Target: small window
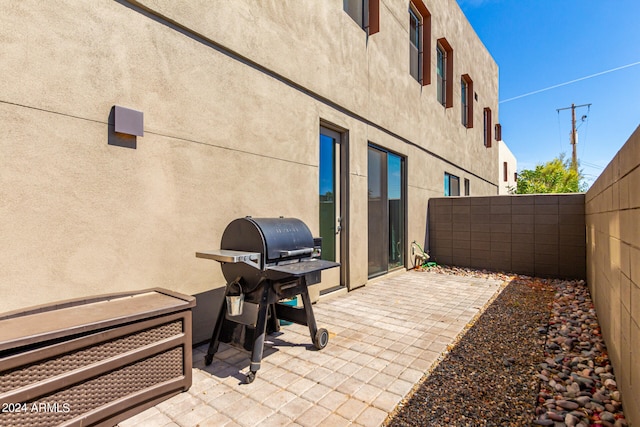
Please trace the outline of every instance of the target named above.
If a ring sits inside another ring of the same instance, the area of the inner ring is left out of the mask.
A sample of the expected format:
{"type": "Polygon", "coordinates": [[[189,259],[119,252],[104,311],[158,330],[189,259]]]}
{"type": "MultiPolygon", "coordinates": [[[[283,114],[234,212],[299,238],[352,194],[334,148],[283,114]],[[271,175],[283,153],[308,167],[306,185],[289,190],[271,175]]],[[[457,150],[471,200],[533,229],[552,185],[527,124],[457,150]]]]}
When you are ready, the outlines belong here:
{"type": "Polygon", "coordinates": [[[501,131],[501,126],[500,124],[496,124],[495,127],[495,139],[496,141],[500,141],[502,140],[501,131]]]}
{"type": "Polygon", "coordinates": [[[487,107],[488,108],[484,108],[483,120],[484,122],[484,147],[490,148],[492,143],[491,138],[492,127],[491,120],[491,109],[487,107]]]}
{"type": "Polygon", "coordinates": [[[472,96],[473,92],[473,82],[467,73],[461,77],[461,110],[462,124],[467,128],[473,128],[473,100],[472,96]]]}
{"type": "Polygon", "coordinates": [[[469,196],[470,194],[470,183],[469,179],[464,178],[464,188],[465,196],[469,196]]]}
{"type": "Polygon", "coordinates": [[[343,10],[362,28],[370,35],[379,32],[379,0],[343,0],[343,10]]]}
{"type": "Polygon", "coordinates": [[[514,172],[514,181],[517,181],[518,180],[518,176],[517,172],[514,172]]]}
{"type": "Polygon", "coordinates": [[[422,40],[421,33],[422,29],[421,20],[418,13],[411,6],[409,9],[409,27],[410,35],[409,33],[410,43],[410,74],[418,81],[422,81],[422,69],[421,58],[423,53],[422,50],[422,40]]]}
{"type": "Polygon", "coordinates": [[[441,37],[438,41],[436,49],[437,64],[436,68],[437,80],[437,96],[438,100],[445,108],[449,108],[453,106],[453,50],[447,40],[441,37]]]}
{"type": "Polygon", "coordinates": [[[424,86],[430,84],[430,55],[424,53],[429,52],[430,46],[431,26],[430,13],[421,0],[411,0],[409,7],[409,28],[410,50],[410,74],[419,82],[424,86]]]}
{"type": "Polygon", "coordinates": [[[460,182],[459,177],[445,172],[444,181],[444,190],[445,196],[460,196],[460,182]]]}
{"type": "Polygon", "coordinates": [[[507,182],[508,180],[508,164],[507,162],[503,162],[503,178],[504,182],[507,182]]]}
{"type": "Polygon", "coordinates": [[[436,55],[437,59],[436,72],[437,97],[438,101],[443,105],[445,105],[445,70],[446,64],[445,57],[445,53],[439,43],[436,48],[436,55]]]}

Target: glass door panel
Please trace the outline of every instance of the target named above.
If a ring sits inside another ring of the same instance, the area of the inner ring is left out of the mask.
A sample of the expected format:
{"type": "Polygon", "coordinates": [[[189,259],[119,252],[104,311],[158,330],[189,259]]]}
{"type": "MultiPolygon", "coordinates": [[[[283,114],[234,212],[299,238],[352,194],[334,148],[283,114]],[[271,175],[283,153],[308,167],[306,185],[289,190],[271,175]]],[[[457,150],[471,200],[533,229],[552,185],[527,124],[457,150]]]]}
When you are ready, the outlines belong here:
{"type": "Polygon", "coordinates": [[[385,153],[370,146],[368,152],[368,275],[371,277],[383,273],[387,271],[387,260],[385,244],[387,239],[385,234],[386,230],[385,221],[387,215],[386,198],[386,180],[385,153]]]}
{"type": "Polygon", "coordinates": [[[373,147],[369,147],[368,152],[368,275],[372,277],[383,274],[392,269],[404,266],[405,262],[405,207],[404,184],[404,159],[398,155],[373,147]]]}
{"type": "Polygon", "coordinates": [[[388,228],[389,248],[388,269],[404,266],[404,232],[405,228],[404,223],[404,214],[403,181],[403,170],[402,165],[403,161],[401,157],[390,153],[387,154],[388,178],[388,228]]]}

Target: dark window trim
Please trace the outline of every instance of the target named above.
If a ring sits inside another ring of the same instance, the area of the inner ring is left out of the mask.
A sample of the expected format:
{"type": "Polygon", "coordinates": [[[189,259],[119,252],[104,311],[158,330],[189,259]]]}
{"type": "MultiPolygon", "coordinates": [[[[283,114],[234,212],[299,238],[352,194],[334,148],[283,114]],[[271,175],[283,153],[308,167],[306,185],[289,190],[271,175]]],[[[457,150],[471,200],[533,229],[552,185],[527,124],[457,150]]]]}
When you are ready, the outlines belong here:
{"type": "Polygon", "coordinates": [[[483,112],[484,130],[484,146],[487,148],[491,148],[492,144],[491,137],[492,139],[492,116],[490,107],[485,107],[483,112]]]}
{"type": "Polygon", "coordinates": [[[420,16],[422,18],[421,23],[421,50],[420,48],[421,56],[421,75],[420,80],[423,87],[431,83],[430,56],[429,52],[431,52],[431,14],[425,5],[422,0],[411,0],[410,5],[420,16]]]}
{"type": "Polygon", "coordinates": [[[363,16],[355,17],[345,9],[345,3],[343,0],[343,10],[363,29],[364,29],[369,36],[377,33],[380,31],[379,6],[379,0],[358,0],[361,6],[363,16]]]}
{"type": "Polygon", "coordinates": [[[380,30],[380,6],[379,4],[380,0],[368,0],[369,24],[368,29],[368,34],[371,35],[378,33],[380,30]]]}

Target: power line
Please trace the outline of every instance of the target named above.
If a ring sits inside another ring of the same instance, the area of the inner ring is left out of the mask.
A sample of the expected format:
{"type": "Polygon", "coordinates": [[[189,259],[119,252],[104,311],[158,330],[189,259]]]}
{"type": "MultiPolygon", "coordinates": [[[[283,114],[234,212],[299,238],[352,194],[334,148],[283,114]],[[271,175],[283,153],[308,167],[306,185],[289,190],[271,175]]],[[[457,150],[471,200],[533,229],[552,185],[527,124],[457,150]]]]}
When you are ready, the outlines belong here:
{"type": "Polygon", "coordinates": [[[603,170],[604,170],[604,167],[593,163],[582,161],[580,163],[581,165],[596,169],[603,170]]]}
{"type": "Polygon", "coordinates": [[[528,96],[543,92],[549,90],[567,85],[577,82],[595,77],[630,67],[635,66],[640,64],[640,61],[633,63],[611,69],[584,77],[576,79],[563,83],[555,85],[542,89],[531,92],[514,97],[499,101],[500,104],[522,98],[528,96]]]}

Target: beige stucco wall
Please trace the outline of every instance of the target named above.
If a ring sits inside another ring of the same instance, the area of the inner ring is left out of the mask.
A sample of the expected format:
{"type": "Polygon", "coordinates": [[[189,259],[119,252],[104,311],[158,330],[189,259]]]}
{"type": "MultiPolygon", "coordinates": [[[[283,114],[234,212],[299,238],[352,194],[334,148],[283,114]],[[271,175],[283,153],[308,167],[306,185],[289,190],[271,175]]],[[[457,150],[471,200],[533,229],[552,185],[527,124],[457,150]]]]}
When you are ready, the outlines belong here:
{"type": "Polygon", "coordinates": [[[343,10],[340,0],[272,2],[192,0],[188,2],[145,0],[139,3],[122,1],[56,2],[0,0],[0,42],[3,47],[0,75],[0,213],[0,311],[88,295],[158,286],[193,295],[225,285],[217,263],[195,258],[195,251],[216,248],[226,225],[237,216],[299,216],[318,234],[318,134],[321,120],[339,127],[349,134],[349,285],[354,288],[367,282],[367,144],[371,142],[407,157],[408,241],[424,241],[428,197],[442,196],[444,171],[470,179],[472,195],[496,194],[497,149],[486,149],[482,142],[482,108],[491,107],[497,123],[497,67],[453,0],[440,0],[429,4],[433,16],[432,47],[438,37],[446,37],[455,50],[454,76],[470,73],[479,99],[474,106],[474,129],[465,129],[460,123],[459,84],[454,84],[454,107],[446,110],[435,101],[435,84],[423,87],[409,75],[407,2],[381,0],[380,33],[367,37],[343,10]],[[114,128],[108,117],[113,104],[144,111],[144,136],[137,137],[136,150],[107,144],[114,128]]]}
{"type": "Polygon", "coordinates": [[[510,194],[510,189],[513,189],[514,194],[517,187],[517,182],[514,175],[517,171],[517,160],[504,141],[498,141],[498,152],[499,150],[498,169],[499,195],[503,195],[510,194]],[[507,162],[507,172],[506,181],[504,178],[504,162],[507,162]]]}
{"type": "Polygon", "coordinates": [[[587,271],[588,281],[606,344],[615,369],[618,386],[622,392],[624,413],[632,426],[640,424],[640,229],[640,143],[640,126],[635,131],[586,194],[587,254],[587,271]]]}

